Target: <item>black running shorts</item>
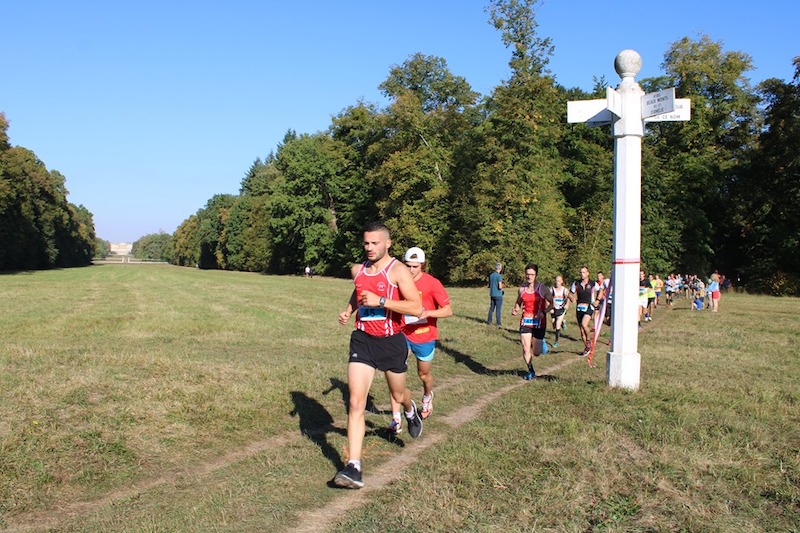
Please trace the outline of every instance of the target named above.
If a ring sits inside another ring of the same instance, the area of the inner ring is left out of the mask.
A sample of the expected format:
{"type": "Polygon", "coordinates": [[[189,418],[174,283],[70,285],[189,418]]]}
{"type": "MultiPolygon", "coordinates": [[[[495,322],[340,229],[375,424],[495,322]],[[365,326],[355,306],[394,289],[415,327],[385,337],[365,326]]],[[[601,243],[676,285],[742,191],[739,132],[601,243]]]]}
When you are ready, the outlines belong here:
{"type": "Polygon", "coordinates": [[[390,371],[396,373],[406,373],[407,367],[408,349],[405,336],[401,333],[387,337],[375,337],[357,329],[351,333],[349,363],[363,363],[382,371],[390,371]]]}

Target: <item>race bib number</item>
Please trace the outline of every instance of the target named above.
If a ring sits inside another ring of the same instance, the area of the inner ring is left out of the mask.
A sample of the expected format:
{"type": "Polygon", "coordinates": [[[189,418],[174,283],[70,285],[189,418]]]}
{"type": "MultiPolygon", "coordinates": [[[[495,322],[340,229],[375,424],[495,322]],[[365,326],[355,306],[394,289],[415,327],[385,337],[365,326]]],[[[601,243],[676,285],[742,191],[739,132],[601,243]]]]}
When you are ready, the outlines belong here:
{"type": "Polygon", "coordinates": [[[375,307],[359,306],[359,317],[361,321],[369,321],[386,320],[386,312],[385,308],[375,307]]]}
{"type": "Polygon", "coordinates": [[[563,306],[564,302],[564,298],[562,297],[563,298],[556,297],[555,299],[554,297],[554,302],[555,306],[559,308],[563,306]]]}
{"type": "Polygon", "coordinates": [[[405,324],[407,325],[416,324],[426,324],[428,323],[427,318],[420,318],[416,316],[410,315],[404,315],[405,324]]]}
{"type": "Polygon", "coordinates": [[[577,304],[577,308],[576,306],[577,311],[581,312],[585,312],[588,310],[589,304],[587,303],[580,303],[582,304],[577,304]]]}
{"type": "Polygon", "coordinates": [[[523,317],[522,320],[522,326],[527,327],[535,328],[539,328],[539,324],[540,322],[539,317],[535,318],[532,316],[528,317],[523,317]]]}

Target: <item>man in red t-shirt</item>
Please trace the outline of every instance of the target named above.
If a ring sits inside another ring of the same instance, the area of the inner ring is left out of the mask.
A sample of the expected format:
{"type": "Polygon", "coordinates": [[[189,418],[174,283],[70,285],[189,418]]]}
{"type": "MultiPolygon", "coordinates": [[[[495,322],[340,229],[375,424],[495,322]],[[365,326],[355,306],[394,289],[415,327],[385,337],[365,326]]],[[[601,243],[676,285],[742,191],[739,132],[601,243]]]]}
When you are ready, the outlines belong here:
{"type": "MultiPolygon", "coordinates": [[[[425,252],[417,247],[412,247],[405,252],[404,261],[411,274],[422,301],[422,313],[418,316],[404,315],[404,325],[402,330],[406,338],[409,351],[416,357],[418,374],[423,384],[423,392],[421,416],[425,420],[432,412],[433,390],[432,392],[433,379],[431,368],[435,350],[435,343],[438,338],[437,319],[452,316],[453,312],[448,294],[440,281],[424,271],[425,259],[425,252]]],[[[401,430],[400,405],[392,400],[393,418],[388,430],[398,434],[401,430]]]]}
{"type": "Polygon", "coordinates": [[[351,272],[355,287],[344,311],[339,314],[339,323],[346,326],[352,314],[356,312],[356,328],[351,334],[347,375],[349,394],[347,435],[348,441],[348,463],[333,479],[334,484],[341,487],[357,489],[363,487],[361,461],[366,428],[365,415],[368,393],[377,370],[384,372],[392,399],[404,406],[410,436],[416,438],[422,433],[422,420],[406,386],[407,350],[405,338],[401,331],[403,314],[419,316],[423,310],[418,292],[408,267],[387,254],[391,244],[390,232],[383,223],[373,222],[364,229],[363,245],[368,260],[352,266],[351,272]]]}

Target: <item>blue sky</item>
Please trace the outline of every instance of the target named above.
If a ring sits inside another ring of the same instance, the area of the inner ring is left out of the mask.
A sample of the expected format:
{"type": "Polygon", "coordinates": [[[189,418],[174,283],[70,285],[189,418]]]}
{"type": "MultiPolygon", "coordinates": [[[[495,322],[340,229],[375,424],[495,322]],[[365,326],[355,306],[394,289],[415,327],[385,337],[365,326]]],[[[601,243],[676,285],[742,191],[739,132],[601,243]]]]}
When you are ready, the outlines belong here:
{"type": "MultiPolygon", "coordinates": [[[[445,58],[452,73],[463,76],[478,93],[487,94],[508,77],[509,51],[502,45],[499,33],[489,25],[483,0],[408,0],[401,2],[361,1],[139,0],[135,2],[10,0],[1,6],[0,109],[10,122],[10,143],[32,149],[48,168],[64,173],[71,203],[83,204],[93,213],[97,235],[112,242],[133,241],[145,234],[172,231],[217,193],[237,193],[243,176],[255,159],[273,152],[288,129],[307,134],[327,129],[333,116],[360,100],[385,105],[377,88],[393,65],[401,64],[416,52],[445,58]]],[[[549,66],[561,85],[591,90],[596,75],[615,85],[620,81],[613,68],[614,57],[623,49],[635,49],[644,57],[640,78],[660,75],[664,52],[677,39],[705,34],[723,43],[723,50],[750,53],[756,69],[749,73],[753,84],[770,77],[792,80],[792,57],[800,54],[800,1],[768,0],[757,3],[734,0],[615,1],[545,0],[538,9],[539,36],[552,38],[556,49],[549,66]]]]}

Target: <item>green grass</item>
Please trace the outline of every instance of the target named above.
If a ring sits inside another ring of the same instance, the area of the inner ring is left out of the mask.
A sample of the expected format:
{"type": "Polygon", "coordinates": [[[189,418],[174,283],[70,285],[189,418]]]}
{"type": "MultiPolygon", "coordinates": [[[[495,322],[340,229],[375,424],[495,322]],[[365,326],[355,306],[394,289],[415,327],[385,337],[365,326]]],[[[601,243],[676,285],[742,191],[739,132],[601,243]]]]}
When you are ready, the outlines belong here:
{"type": "MultiPolygon", "coordinates": [[[[367,487],[382,467],[418,453],[411,466],[394,471],[392,482],[366,494],[332,489],[326,485],[346,457],[345,416],[347,346],[350,330],[335,322],[352,289],[345,279],[277,277],[151,265],[117,265],[0,276],[0,529],[78,531],[292,531],[316,509],[347,509],[327,529],[338,531],[795,531],[800,529],[800,389],[798,299],[724,294],[720,313],[691,312],[683,299],[674,310],[660,309],[641,332],[642,386],[636,393],[605,387],[605,357],[600,349],[593,369],[575,355],[581,343],[566,338],[559,352],[536,360],[537,372],[550,378],[522,384],[520,347],[506,304],[506,331],[484,326],[488,300],[483,289],[450,289],[456,315],[441,322],[441,343],[435,360],[436,410],[420,439],[391,442],[381,435],[389,415],[369,414],[364,458],[367,487]],[[505,387],[506,391],[462,423],[447,419],[505,387]],[[347,507],[359,495],[365,504],[347,507]],[[426,449],[425,439],[441,439],[426,449]]],[[[378,377],[371,393],[378,411],[389,407],[386,386],[378,377]]],[[[573,315],[569,317],[567,336],[578,334],[573,315]]],[[[410,373],[411,388],[419,397],[419,381],[410,373]]]]}

